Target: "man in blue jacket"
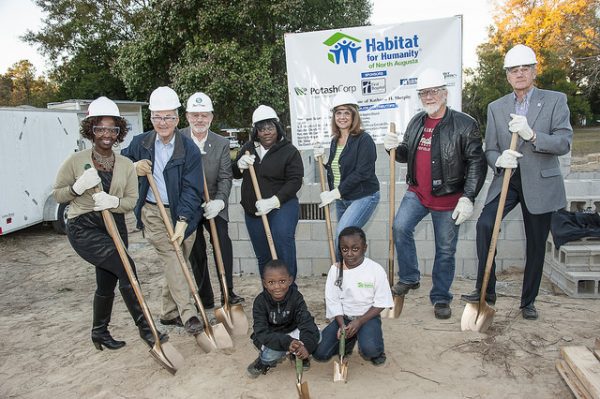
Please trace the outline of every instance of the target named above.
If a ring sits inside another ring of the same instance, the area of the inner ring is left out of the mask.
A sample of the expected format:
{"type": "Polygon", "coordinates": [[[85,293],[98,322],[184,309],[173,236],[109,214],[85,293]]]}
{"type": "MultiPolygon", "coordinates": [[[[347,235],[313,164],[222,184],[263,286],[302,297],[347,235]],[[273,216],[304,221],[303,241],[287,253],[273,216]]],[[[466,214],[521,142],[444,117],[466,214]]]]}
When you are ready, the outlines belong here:
{"type": "Polygon", "coordinates": [[[139,197],[135,212],[139,228],[143,228],[147,239],[155,248],[160,259],[164,266],[164,277],[162,291],[162,300],[161,323],[167,325],[182,325],[189,334],[198,334],[203,330],[203,326],[191,297],[189,289],[171,241],[177,240],[181,246],[187,259],[192,249],[201,212],[203,187],[201,155],[199,150],[192,140],[182,135],[177,128],[179,119],[177,110],[181,105],[177,95],[170,87],[159,87],[151,93],[149,105],[153,130],[134,137],[129,147],[123,150],[121,154],[133,160],[139,179],[139,197]],[[153,174],[158,190],[158,194],[175,226],[175,231],[170,241],[158,207],[156,195],[149,188],[147,176],[153,174]]]}

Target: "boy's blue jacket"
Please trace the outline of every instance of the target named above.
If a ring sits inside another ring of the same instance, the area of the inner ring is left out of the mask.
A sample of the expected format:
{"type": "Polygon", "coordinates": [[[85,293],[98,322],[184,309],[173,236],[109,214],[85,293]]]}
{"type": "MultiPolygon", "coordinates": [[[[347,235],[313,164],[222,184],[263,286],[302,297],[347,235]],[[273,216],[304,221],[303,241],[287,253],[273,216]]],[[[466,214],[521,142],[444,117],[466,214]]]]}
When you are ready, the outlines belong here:
{"type": "Polygon", "coordinates": [[[320,334],[313,317],[308,310],[302,294],[295,287],[291,286],[284,299],[278,302],[274,301],[266,289],[255,298],[253,306],[253,315],[254,323],[251,338],[255,346],[260,349],[263,345],[273,350],[287,351],[293,338],[287,334],[298,328],[300,332],[300,340],[310,354],[315,350],[319,342],[320,334]]]}

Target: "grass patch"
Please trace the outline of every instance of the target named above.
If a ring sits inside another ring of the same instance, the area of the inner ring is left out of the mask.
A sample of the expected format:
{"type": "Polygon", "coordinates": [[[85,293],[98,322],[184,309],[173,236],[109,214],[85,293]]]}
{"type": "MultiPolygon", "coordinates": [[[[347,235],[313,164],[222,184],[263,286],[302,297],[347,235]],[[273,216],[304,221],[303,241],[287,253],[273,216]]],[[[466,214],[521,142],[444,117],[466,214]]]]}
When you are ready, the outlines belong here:
{"type": "Polygon", "coordinates": [[[600,153],[600,127],[592,127],[590,128],[575,128],[574,133],[572,147],[572,156],[577,157],[583,157],[589,154],[596,153],[600,153]]]}

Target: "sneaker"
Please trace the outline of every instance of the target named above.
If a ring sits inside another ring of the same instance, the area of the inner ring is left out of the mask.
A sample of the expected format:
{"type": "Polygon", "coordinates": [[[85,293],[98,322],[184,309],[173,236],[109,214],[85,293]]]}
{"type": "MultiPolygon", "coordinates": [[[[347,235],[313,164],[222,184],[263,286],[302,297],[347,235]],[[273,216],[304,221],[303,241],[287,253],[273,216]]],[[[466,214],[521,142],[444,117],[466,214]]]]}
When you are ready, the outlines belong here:
{"type": "Polygon", "coordinates": [[[402,296],[406,295],[409,291],[411,289],[418,289],[420,286],[420,282],[406,284],[399,281],[394,284],[395,285],[391,288],[393,295],[398,296],[402,296]]]}
{"type": "Polygon", "coordinates": [[[191,318],[187,320],[184,326],[185,331],[190,334],[195,335],[200,333],[204,330],[203,323],[196,316],[192,316],[191,318]]]}
{"type": "Polygon", "coordinates": [[[526,306],[521,309],[523,318],[527,320],[536,320],[538,317],[538,313],[533,303],[526,306]]]}
{"type": "Polygon", "coordinates": [[[451,309],[448,303],[440,302],[434,304],[434,314],[437,319],[447,319],[451,317],[451,309]]]}
{"type": "Polygon", "coordinates": [[[183,327],[183,323],[179,315],[173,319],[159,319],[160,323],[163,325],[173,325],[179,327],[183,327]]]}
{"type": "Polygon", "coordinates": [[[373,358],[370,360],[373,365],[376,366],[380,366],[384,365],[386,361],[386,357],[385,353],[382,353],[380,356],[373,358]]]}
{"type": "MultiPolygon", "coordinates": [[[[480,290],[477,289],[468,294],[462,294],[461,296],[461,300],[462,300],[469,303],[478,303],[480,300],[480,290]]],[[[490,294],[491,293],[486,293],[486,302],[490,305],[495,305],[497,297],[498,296],[494,293],[490,294]]]]}
{"type": "Polygon", "coordinates": [[[263,364],[259,356],[258,358],[247,367],[248,376],[254,379],[258,377],[258,376],[262,374],[266,374],[268,370],[273,367],[263,364]]]}

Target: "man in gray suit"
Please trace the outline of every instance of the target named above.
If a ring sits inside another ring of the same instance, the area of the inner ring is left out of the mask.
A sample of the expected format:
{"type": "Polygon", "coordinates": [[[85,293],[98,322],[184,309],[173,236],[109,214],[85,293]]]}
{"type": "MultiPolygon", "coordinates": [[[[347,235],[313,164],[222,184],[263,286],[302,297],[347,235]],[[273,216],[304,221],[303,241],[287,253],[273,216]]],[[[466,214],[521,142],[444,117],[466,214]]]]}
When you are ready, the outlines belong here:
{"type": "MultiPolygon", "coordinates": [[[[520,203],[522,211],[526,238],[526,257],[520,308],[525,319],[537,319],[538,313],[534,305],[542,277],[546,242],[549,232],[552,212],[566,207],[566,194],[558,157],[570,151],[573,132],[569,120],[570,114],[565,94],[536,88],[534,84],[537,62],[535,54],[531,48],[518,44],[506,53],[504,63],[507,79],[514,91],[488,105],[487,124],[485,141],[487,162],[495,174],[488,192],[485,205],[477,223],[477,234],[478,272],[476,290],[461,297],[468,302],[478,302],[497,209],[502,182],[503,168],[515,168],[510,181],[503,217],[520,203]],[[516,152],[509,149],[512,132],[516,132],[520,136],[516,152]]],[[[493,304],[496,300],[495,286],[496,282],[494,262],[486,294],[486,302],[493,304]]]]}
{"type": "MultiPolygon", "coordinates": [[[[211,99],[205,94],[199,92],[192,95],[187,101],[186,116],[189,126],[182,130],[183,134],[191,138],[199,148],[202,154],[203,169],[205,174],[211,201],[203,204],[204,214],[197,231],[196,238],[190,257],[190,262],[203,304],[208,309],[214,308],[214,296],[209,276],[206,251],[206,246],[202,226],[211,234],[211,243],[214,249],[214,239],[210,231],[209,220],[214,219],[221,249],[229,295],[229,302],[233,304],[245,301],[233,292],[232,266],[233,262],[232,243],[228,234],[228,203],[232,182],[232,175],[229,140],[211,131],[210,126],[213,119],[213,107],[211,99]]],[[[221,287],[221,301],[223,305],[223,287],[221,287]]],[[[216,255],[214,250],[213,253],[216,262],[216,255]]]]}

